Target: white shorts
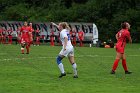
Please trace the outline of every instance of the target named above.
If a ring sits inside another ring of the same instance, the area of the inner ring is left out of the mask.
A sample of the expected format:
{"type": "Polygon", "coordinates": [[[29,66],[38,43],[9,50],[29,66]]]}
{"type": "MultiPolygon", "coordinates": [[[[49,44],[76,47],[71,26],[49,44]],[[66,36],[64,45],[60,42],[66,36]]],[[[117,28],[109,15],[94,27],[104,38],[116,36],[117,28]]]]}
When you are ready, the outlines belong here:
{"type": "Polygon", "coordinates": [[[69,56],[74,56],[74,48],[72,47],[67,47],[65,51],[64,50],[64,49],[61,50],[59,54],[60,55],[62,55],[66,57],[69,56]]]}

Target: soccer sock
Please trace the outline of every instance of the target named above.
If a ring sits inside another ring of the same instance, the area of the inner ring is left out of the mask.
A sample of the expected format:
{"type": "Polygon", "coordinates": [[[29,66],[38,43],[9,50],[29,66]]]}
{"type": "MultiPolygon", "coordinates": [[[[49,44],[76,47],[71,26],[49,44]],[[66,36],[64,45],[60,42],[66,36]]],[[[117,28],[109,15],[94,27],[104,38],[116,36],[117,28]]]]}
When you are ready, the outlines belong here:
{"type": "Polygon", "coordinates": [[[59,68],[61,72],[61,73],[65,73],[64,68],[64,67],[61,61],[62,59],[59,55],[56,60],[59,68]]]}
{"type": "Polygon", "coordinates": [[[122,65],[125,71],[128,71],[126,63],[126,59],[122,59],[122,65]]]}
{"type": "Polygon", "coordinates": [[[21,48],[21,52],[24,53],[24,48],[21,48]]]}
{"type": "Polygon", "coordinates": [[[27,44],[26,48],[28,54],[29,52],[29,46],[27,44]]]}
{"type": "Polygon", "coordinates": [[[119,59],[116,59],[114,62],[112,69],[112,71],[115,71],[118,65],[119,61],[119,59]]]}
{"type": "Polygon", "coordinates": [[[65,73],[63,64],[61,62],[58,66],[61,72],[61,73],[65,73]]]}
{"type": "Polygon", "coordinates": [[[72,65],[74,73],[74,75],[77,75],[77,65],[78,64],[74,63],[72,65]]]}

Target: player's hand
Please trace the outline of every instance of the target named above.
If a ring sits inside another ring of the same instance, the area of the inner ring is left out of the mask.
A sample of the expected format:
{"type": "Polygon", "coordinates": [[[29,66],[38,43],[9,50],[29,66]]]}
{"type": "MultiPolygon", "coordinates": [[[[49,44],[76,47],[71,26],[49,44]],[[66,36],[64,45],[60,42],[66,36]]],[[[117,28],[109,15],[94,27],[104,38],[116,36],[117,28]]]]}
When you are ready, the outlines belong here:
{"type": "Polygon", "coordinates": [[[63,51],[66,51],[66,49],[65,47],[63,51]]]}
{"type": "Polygon", "coordinates": [[[57,25],[53,22],[51,22],[52,25],[57,25]]]}

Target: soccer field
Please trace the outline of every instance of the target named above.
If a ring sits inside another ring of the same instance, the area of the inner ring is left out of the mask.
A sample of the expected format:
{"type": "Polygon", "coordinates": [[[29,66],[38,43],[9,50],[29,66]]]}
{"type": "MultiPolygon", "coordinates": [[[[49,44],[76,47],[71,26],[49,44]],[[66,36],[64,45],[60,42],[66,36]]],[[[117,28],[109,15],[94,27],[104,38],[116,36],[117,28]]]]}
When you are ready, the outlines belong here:
{"type": "Polygon", "coordinates": [[[58,54],[61,49],[61,46],[57,46],[53,47],[43,45],[41,46],[31,46],[31,53],[29,54],[20,54],[20,45],[0,45],[0,93],[140,93],[140,44],[135,44],[129,45],[129,43],[126,47],[127,61],[127,63],[129,70],[133,72],[133,73],[129,75],[125,75],[121,64],[121,60],[120,62],[115,75],[110,75],[111,68],[115,58],[115,49],[111,48],[107,49],[103,48],[89,47],[76,47],[75,50],[75,58],[78,68],[78,72],[79,78],[74,79],[72,74],[73,72],[72,67],[66,57],[63,61],[64,65],[67,76],[60,79],[58,77],[60,74],[59,70],[56,63],[56,58],[58,54]]]}

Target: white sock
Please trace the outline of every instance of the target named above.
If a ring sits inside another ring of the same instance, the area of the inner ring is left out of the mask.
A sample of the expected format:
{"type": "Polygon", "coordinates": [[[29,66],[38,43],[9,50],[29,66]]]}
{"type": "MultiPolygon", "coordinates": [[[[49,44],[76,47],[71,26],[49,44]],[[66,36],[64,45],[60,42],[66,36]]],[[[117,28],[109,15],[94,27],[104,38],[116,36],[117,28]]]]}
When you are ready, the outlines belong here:
{"type": "Polygon", "coordinates": [[[73,69],[74,73],[74,75],[77,75],[77,66],[75,62],[74,64],[72,64],[73,69]]]}
{"type": "Polygon", "coordinates": [[[61,62],[58,66],[62,74],[63,73],[65,72],[64,69],[63,64],[61,62]]]}

